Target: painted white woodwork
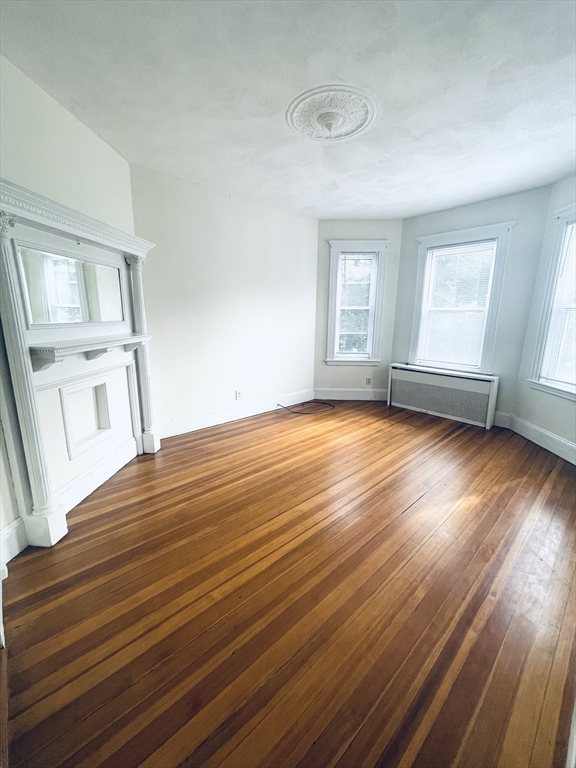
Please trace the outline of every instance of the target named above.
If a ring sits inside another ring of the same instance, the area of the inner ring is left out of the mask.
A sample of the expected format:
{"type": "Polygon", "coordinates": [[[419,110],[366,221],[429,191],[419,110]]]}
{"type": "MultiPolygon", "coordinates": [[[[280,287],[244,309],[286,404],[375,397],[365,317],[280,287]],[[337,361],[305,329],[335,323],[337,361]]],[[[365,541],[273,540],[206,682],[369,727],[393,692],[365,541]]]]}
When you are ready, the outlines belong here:
{"type": "Polygon", "coordinates": [[[159,448],[150,408],[141,408],[138,390],[150,397],[150,384],[146,356],[135,369],[135,354],[148,340],[141,285],[141,267],[151,243],[114,229],[7,182],[1,182],[0,193],[3,209],[1,213],[2,257],[0,262],[2,321],[11,378],[33,502],[31,511],[22,513],[28,543],[38,546],[51,546],[67,533],[66,512],[133,457],[146,448],[142,435],[144,428],[148,434],[148,447],[159,448]],[[19,256],[21,247],[32,247],[119,269],[123,312],[122,321],[47,325],[32,324],[25,305],[24,274],[19,256]],[[129,279],[126,258],[138,259],[140,283],[129,279]]]}
{"type": "MultiPolygon", "coordinates": [[[[142,440],[144,453],[156,453],[160,448],[160,437],[154,426],[150,372],[150,362],[148,345],[146,341],[136,348],[136,356],[143,430],[142,440]]],[[[130,254],[125,257],[130,267],[133,307],[134,326],[137,333],[143,336],[147,335],[147,328],[142,277],[142,273],[145,257],[139,254],[130,254]]]]}
{"type": "Polygon", "coordinates": [[[416,281],[416,291],[409,358],[410,363],[416,365],[418,359],[420,336],[422,329],[423,299],[429,264],[428,250],[445,246],[461,245],[489,240],[495,240],[497,244],[493,267],[482,344],[481,359],[478,366],[435,363],[436,367],[442,367],[463,370],[473,370],[487,373],[491,370],[494,353],[495,340],[506,261],[511,231],[516,221],[501,223],[432,235],[418,238],[418,271],[416,281]]]}
{"type": "Polygon", "coordinates": [[[26,458],[33,501],[32,514],[24,517],[29,544],[37,546],[52,546],[68,532],[64,509],[54,501],[43,439],[34,387],[32,367],[27,344],[24,316],[12,243],[9,236],[9,230],[16,225],[16,218],[5,211],[0,211],[0,239],[1,243],[0,274],[0,293],[3,309],[2,318],[8,357],[26,458]]]}
{"type": "Polygon", "coordinates": [[[124,336],[112,337],[105,337],[101,339],[91,339],[87,342],[77,341],[66,341],[58,342],[52,345],[33,345],[28,348],[32,361],[32,365],[35,372],[45,369],[71,355],[82,354],[88,360],[97,359],[115,347],[122,347],[127,352],[132,351],[150,339],[152,335],[144,334],[129,334],[124,336]]]}
{"type": "Polygon", "coordinates": [[[382,309],[385,272],[385,263],[388,244],[388,240],[330,240],[330,275],[326,364],[331,365],[378,365],[380,346],[382,309]],[[340,294],[339,275],[341,256],[356,254],[360,257],[366,255],[372,262],[370,289],[369,324],[368,335],[368,349],[366,353],[350,354],[338,354],[337,333],[338,324],[337,315],[340,304],[340,294]]]}
{"type": "Polygon", "coordinates": [[[26,220],[83,238],[87,241],[110,247],[131,254],[144,256],[154,247],[152,243],[99,221],[11,182],[6,179],[0,179],[0,207],[5,211],[26,220]]]}
{"type": "MultiPolygon", "coordinates": [[[[133,429],[129,384],[125,364],[104,373],[96,376],[83,375],[78,381],[64,385],[57,380],[51,388],[44,388],[37,392],[38,407],[42,430],[50,447],[47,462],[56,496],[64,486],[75,482],[79,476],[88,471],[122,446],[132,441],[132,456],[137,455],[137,444],[133,429]],[[107,392],[104,397],[100,389],[100,403],[95,402],[98,394],[90,391],[103,386],[107,392]]],[[[90,366],[86,363],[82,368],[90,366]]]]}

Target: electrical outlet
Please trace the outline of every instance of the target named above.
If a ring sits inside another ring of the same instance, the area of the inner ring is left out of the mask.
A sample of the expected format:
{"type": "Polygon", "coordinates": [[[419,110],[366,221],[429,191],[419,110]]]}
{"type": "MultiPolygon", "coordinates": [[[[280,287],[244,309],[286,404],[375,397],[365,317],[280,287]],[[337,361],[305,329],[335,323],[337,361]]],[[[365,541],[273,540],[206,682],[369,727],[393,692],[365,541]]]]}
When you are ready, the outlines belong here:
{"type": "Polygon", "coordinates": [[[236,401],[240,401],[241,399],[241,392],[239,391],[235,391],[235,399],[236,401]]]}
{"type": "Polygon", "coordinates": [[[366,381],[365,379],[366,385],[371,385],[372,381],[373,380],[369,377],[366,377],[366,381]]]}

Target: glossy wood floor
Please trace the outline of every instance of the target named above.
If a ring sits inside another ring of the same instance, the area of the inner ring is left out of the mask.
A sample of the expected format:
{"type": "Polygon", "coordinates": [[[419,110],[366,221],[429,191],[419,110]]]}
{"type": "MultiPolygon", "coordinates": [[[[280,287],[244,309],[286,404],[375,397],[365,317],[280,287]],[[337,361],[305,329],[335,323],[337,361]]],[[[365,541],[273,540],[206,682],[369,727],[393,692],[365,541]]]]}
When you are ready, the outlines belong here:
{"type": "Polygon", "coordinates": [[[137,458],[69,515],[70,534],[52,550],[28,550],[11,563],[5,590],[9,659],[11,758],[13,766],[193,767],[396,766],[427,768],[544,768],[565,766],[576,677],[574,475],[571,465],[507,430],[477,428],[368,402],[338,404],[335,411],[309,417],[278,412],[164,441],[160,454],[137,458]]]}

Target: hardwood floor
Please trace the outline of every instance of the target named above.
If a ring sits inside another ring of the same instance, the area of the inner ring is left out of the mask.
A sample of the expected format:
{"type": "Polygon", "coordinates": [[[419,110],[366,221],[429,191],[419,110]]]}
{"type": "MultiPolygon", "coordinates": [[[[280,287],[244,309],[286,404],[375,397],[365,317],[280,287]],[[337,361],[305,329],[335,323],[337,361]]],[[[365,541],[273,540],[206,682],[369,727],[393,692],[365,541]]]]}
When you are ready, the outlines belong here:
{"type": "Polygon", "coordinates": [[[10,563],[4,591],[9,656],[11,766],[86,766],[166,768],[173,766],[282,767],[565,768],[576,683],[574,467],[508,430],[483,429],[367,402],[338,404],[335,411],[304,417],[281,411],[163,441],[161,453],[134,460],[69,515],[70,534],[52,550],[28,550],[10,563]]]}

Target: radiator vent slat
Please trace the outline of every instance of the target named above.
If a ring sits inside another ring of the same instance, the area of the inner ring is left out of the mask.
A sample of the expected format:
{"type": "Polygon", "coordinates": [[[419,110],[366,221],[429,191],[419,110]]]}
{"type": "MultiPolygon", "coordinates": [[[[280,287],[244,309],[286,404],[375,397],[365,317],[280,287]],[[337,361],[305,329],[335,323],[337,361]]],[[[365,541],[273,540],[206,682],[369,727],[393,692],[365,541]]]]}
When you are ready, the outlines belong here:
{"type": "Polygon", "coordinates": [[[389,395],[388,402],[393,405],[426,412],[490,428],[493,424],[498,377],[488,376],[478,376],[445,371],[441,369],[426,369],[394,363],[390,369],[389,395]]]}

